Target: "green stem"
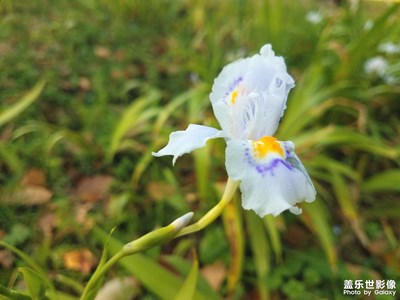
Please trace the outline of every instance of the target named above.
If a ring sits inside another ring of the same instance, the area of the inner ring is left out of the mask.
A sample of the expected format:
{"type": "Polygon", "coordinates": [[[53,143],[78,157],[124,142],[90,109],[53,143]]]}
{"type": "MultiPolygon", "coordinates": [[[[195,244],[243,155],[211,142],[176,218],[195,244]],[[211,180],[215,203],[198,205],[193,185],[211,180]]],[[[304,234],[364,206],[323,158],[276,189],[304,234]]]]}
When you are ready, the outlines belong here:
{"type": "Polygon", "coordinates": [[[121,250],[118,252],[107,261],[101,268],[97,269],[90,279],[85,288],[82,295],[81,296],[80,300],[91,300],[90,296],[91,292],[101,280],[107,271],[112,267],[121,259],[128,254],[125,251],[121,250]]]}
{"type": "Polygon", "coordinates": [[[30,300],[33,299],[29,296],[16,292],[12,290],[7,289],[7,288],[0,284],[0,295],[2,295],[8,297],[9,299],[18,300],[30,300]]]}
{"type": "Polygon", "coordinates": [[[230,178],[229,177],[222,197],[219,203],[210,210],[197,222],[182,229],[175,237],[178,237],[199,231],[206,227],[211,223],[219,216],[220,216],[222,212],[225,207],[231,200],[240,182],[235,181],[230,178]]]}
{"type": "Polygon", "coordinates": [[[83,300],[91,300],[95,297],[95,293],[98,289],[98,285],[104,277],[105,273],[125,256],[129,256],[161,244],[166,241],[171,240],[183,227],[187,225],[194,213],[190,212],[175,220],[167,226],[157,229],[127,244],[113,256],[103,265],[99,266],[94,273],[87,284],[80,299],[83,300]]]}

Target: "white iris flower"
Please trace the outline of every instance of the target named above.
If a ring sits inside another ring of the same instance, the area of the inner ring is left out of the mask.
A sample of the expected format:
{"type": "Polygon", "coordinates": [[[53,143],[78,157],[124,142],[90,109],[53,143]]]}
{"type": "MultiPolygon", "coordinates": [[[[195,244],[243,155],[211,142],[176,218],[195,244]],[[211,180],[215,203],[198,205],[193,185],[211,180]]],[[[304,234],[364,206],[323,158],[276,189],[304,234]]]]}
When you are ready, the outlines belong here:
{"type": "Polygon", "coordinates": [[[242,204],[245,209],[252,209],[261,217],[270,214],[275,216],[288,209],[293,213],[300,214],[302,210],[295,205],[302,201],[310,202],[315,200],[316,191],[304,167],[294,151],[294,145],[291,141],[281,142],[272,137],[275,132],[286,107],[286,102],[289,91],[294,87],[294,81],[287,71],[283,58],[275,56],[270,44],[261,47],[260,53],[248,58],[238,60],[226,66],[215,80],[210,97],[213,110],[222,130],[200,125],[190,124],[186,131],[178,131],[171,133],[169,143],[162,149],[152,155],[156,156],[173,155],[173,164],[179,156],[205,146],[207,141],[214,138],[225,138],[227,143],[226,154],[226,166],[229,177],[236,181],[240,181],[240,187],[242,194],[242,204]]]}

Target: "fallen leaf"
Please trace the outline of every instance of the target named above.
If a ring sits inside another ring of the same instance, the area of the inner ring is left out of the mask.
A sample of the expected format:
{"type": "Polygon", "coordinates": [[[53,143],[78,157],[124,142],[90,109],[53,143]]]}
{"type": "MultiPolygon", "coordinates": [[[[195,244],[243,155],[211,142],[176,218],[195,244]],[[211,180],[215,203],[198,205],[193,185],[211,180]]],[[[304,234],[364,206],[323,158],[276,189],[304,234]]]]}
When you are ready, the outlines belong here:
{"type": "Polygon", "coordinates": [[[214,290],[217,291],[219,290],[226,276],[227,271],[225,266],[222,261],[216,261],[216,262],[210,265],[204,266],[201,270],[201,272],[203,276],[214,290]]]}
{"type": "Polygon", "coordinates": [[[81,77],[79,80],[79,88],[84,91],[90,91],[91,89],[91,83],[88,78],[84,77],[81,77]]]}
{"type": "Polygon", "coordinates": [[[283,235],[283,239],[290,247],[294,248],[298,248],[303,247],[306,245],[309,240],[309,233],[303,228],[295,224],[296,225],[289,225],[287,229],[284,233],[283,235]]]}
{"type": "Polygon", "coordinates": [[[5,267],[3,268],[10,269],[12,266],[14,261],[14,257],[12,253],[7,249],[2,249],[4,250],[0,250],[0,266],[5,267]]]}
{"type": "Polygon", "coordinates": [[[39,218],[38,223],[38,227],[42,230],[44,237],[48,240],[52,240],[53,235],[53,231],[56,226],[57,218],[55,213],[51,212],[49,212],[39,218]]]}
{"type": "Polygon", "coordinates": [[[77,188],[76,193],[78,197],[81,201],[94,203],[99,201],[104,200],[109,196],[109,192],[113,179],[113,177],[105,175],[95,175],[97,176],[83,178],[78,184],[77,188]]]}
{"type": "Polygon", "coordinates": [[[384,260],[387,266],[388,266],[392,269],[398,271],[396,272],[400,273],[400,248],[396,248],[395,250],[388,251],[383,257],[384,260]]]}
{"type": "MultiPolygon", "coordinates": [[[[356,277],[360,278],[363,274],[365,275],[367,271],[365,266],[351,263],[345,263],[346,267],[349,272],[356,277]]],[[[369,269],[367,275],[373,279],[378,279],[380,278],[380,274],[378,272],[371,269],[369,269]]]]}
{"type": "Polygon", "coordinates": [[[155,201],[160,201],[168,198],[174,194],[175,190],[171,185],[161,182],[150,182],[147,186],[147,191],[152,199],[157,200],[155,201]]]}
{"type": "Polygon", "coordinates": [[[89,274],[93,267],[96,261],[94,254],[87,249],[85,247],[84,249],[68,251],[63,255],[63,259],[64,265],[67,269],[80,272],[84,274],[89,274]]]}
{"type": "Polygon", "coordinates": [[[50,190],[45,187],[46,183],[46,179],[44,174],[42,170],[36,169],[31,169],[26,172],[21,181],[14,189],[7,192],[3,193],[1,200],[8,204],[13,205],[23,205],[28,206],[41,205],[47,203],[51,198],[53,194],[50,190]]]}
{"type": "Polygon", "coordinates": [[[14,204],[31,206],[38,205],[42,205],[46,203],[50,200],[52,196],[52,192],[46,188],[41,186],[35,186],[31,186],[21,187],[20,190],[16,191],[9,196],[8,202],[14,204]]]}
{"type": "Polygon", "coordinates": [[[46,185],[46,180],[45,175],[43,171],[39,169],[29,169],[24,175],[21,181],[21,184],[24,186],[41,186],[45,187],[46,185]]]}
{"type": "Polygon", "coordinates": [[[120,80],[118,79],[123,79],[125,78],[125,74],[123,70],[112,70],[111,73],[111,78],[113,79],[120,80]]]}
{"type": "Polygon", "coordinates": [[[83,203],[85,204],[78,205],[76,208],[76,212],[75,219],[78,224],[82,225],[82,229],[85,230],[90,230],[93,226],[95,223],[92,217],[90,217],[88,213],[92,209],[94,204],[92,203],[83,203]]]}
{"type": "Polygon", "coordinates": [[[108,58],[110,56],[111,52],[108,48],[101,46],[97,46],[99,47],[95,47],[94,52],[97,57],[104,59],[108,58]]]}

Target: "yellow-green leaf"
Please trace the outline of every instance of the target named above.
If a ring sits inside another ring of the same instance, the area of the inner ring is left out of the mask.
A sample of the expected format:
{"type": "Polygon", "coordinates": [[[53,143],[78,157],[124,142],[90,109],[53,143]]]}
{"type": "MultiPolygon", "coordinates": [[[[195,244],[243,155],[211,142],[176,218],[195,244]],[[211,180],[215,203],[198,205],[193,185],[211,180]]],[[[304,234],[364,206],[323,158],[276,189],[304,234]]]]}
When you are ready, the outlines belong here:
{"type": "Polygon", "coordinates": [[[400,191],[400,170],[396,169],[391,169],[373,176],[363,183],[362,188],[363,191],[367,192],[390,191],[400,191]]]}
{"type": "Polygon", "coordinates": [[[24,110],[36,100],[42,91],[45,85],[45,81],[44,80],[40,80],[31,90],[16,103],[10,107],[0,113],[0,126],[4,125],[6,123],[12,119],[16,117],[24,110]]]}
{"type": "Polygon", "coordinates": [[[178,292],[175,298],[175,300],[184,300],[193,299],[196,287],[197,280],[198,274],[198,261],[196,257],[193,262],[192,267],[188,276],[184,283],[178,292]]]}
{"type": "Polygon", "coordinates": [[[28,288],[30,296],[31,296],[33,300],[39,300],[48,299],[45,295],[46,290],[48,286],[45,279],[38,273],[32,269],[30,268],[25,267],[21,267],[20,269],[19,267],[19,272],[23,274],[24,278],[24,280],[28,288]]]}

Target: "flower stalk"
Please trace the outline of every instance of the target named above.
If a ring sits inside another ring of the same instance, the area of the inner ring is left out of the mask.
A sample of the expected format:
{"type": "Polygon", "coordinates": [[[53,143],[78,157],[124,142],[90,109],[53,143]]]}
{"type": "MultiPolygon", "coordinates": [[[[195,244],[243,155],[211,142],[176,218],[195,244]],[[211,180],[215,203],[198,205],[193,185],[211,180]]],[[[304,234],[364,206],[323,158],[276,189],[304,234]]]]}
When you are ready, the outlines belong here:
{"type": "Polygon", "coordinates": [[[230,178],[229,177],[222,197],[218,204],[216,205],[210,210],[197,222],[193,224],[183,228],[175,237],[183,236],[191,233],[199,231],[206,227],[211,223],[219,216],[220,216],[223,210],[226,206],[231,200],[240,182],[235,181],[230,178]]]}
{"type": "Polygon", "coordinates": [[[119,251],[107,261],[104,265],[100,265],[88,282],[81,296],[80,300],[91,300],[94,298],[100,283],[107,271],[111,269],[115,265],[124,257],[138,253],[158,245],[175,237],[189,222],[193,216],[193,212],[189,212],[166,226],[153,231],[133,241],[128,243],[119,251]]]}

